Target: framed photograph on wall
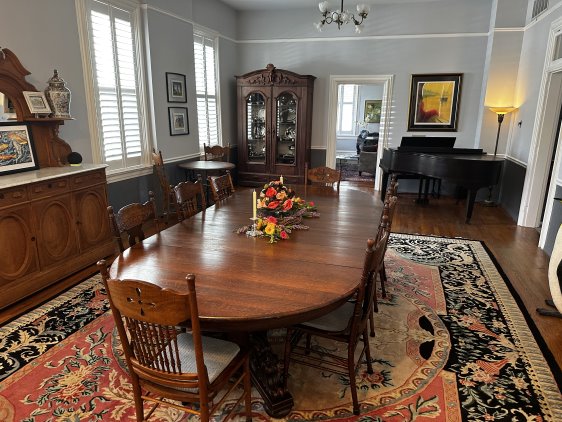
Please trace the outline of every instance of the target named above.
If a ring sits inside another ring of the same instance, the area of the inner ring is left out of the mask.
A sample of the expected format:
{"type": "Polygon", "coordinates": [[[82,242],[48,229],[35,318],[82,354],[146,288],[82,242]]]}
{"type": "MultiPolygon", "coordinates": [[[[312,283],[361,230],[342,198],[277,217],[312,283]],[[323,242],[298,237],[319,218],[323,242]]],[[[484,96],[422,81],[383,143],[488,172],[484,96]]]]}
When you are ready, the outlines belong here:
{"type": "Polygon", "coordinates": [[[184,107],[169,107],[169,116],[170,134],[171,136],[180,135],[184,135],[189,134],[188,109],[184,107]]]}
{"type": "Polygon", "coordinates": [[[31,134],[31,131],[27,125],[20,122],[4,123],[0,123],[0,176],[4,174],[34,170],[38,168],[35,150],[31,134]]]}
{"type": "Polygon", "coordinates": [[[414,74],[411,79],[410,103],[408,125],[408,131],[457,131],[458,114],[461,91],[462,78],[462,74],[428,74],[424,75],[414,74]]]}
{"type": "Polygon", "coordinates": [[[167,96],[167,101],[173,103],[187,103],[186,88],[186,75],[181,74],[166,72],[167,96]]]}
{"type": "Polygon", "coordinates": [[[50,114],[51,110],[44,93],[42,92],[23,91],[23,94],[30,111],[33,114],[50,114]]]}
{"type": "Polygon", "coordinates": [[[365,100],[364,117],[364,123],[380,123],[381,115],[382,104],[382,100],[365,100]]]}

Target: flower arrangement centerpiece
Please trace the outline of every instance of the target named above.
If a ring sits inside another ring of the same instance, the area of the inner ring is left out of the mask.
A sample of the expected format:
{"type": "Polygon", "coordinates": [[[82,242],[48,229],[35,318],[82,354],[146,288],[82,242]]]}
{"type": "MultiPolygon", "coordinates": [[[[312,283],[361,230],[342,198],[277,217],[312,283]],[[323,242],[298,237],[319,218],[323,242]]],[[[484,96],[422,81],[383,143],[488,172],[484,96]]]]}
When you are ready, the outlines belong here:
{"type": "Polygon", "coordinates": [[[251,225],[242,227],[237,230],[237,234],[246,233],[250,231],[264,237],[268,237],[271,243],[281,240],[288,239],[292,231],[297,230],[308,230],[308,226],[301,224],[304,217],[320,217],[313,202],[308,202],[298,197],[293,189],[284,185],[282,178],[280,180],[272,181],[264,185],[256,201],[257,215],[255,226],[251,225]]]}

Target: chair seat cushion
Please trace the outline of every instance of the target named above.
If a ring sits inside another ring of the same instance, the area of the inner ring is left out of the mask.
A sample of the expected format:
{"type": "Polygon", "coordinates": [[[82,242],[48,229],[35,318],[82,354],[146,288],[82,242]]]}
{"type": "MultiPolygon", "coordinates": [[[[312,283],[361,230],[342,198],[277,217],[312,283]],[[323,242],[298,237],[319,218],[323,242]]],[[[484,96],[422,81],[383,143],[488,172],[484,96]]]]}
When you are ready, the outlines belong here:
{"type": "MultiPolygon", "coordinates": [[[[210,337],[203,337],[202,341],[204,360],[207,370],[210,384],[211,384],[239,353],[240,349],[237,344],[227,341],[210,337]]],[[[193,339],[190,333],[181,333],[178,337],[178,346],[180,350],[180,359],[182,372],[187,373],[197,373],[194,347],[193,343],[193,339]]],[[[190,391],[192,389],[185,389],[190,391]]]]}
{"type": "Polygon", "coordinates": [[[304,326],[325,331],[334,332],[343,332],[347,327],[353,314],[355,306],[355,302],[345,302],[343,305],[331,312],[321,317],[302,324],[304,326]]]}

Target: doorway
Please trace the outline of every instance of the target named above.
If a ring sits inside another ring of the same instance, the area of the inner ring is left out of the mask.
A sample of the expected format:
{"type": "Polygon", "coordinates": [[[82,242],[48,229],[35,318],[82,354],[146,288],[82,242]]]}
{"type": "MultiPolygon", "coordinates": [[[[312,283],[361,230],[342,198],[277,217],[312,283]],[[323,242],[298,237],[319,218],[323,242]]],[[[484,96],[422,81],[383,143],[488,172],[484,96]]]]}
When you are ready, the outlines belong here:
{"type": "MultiPolygon", "coordinates": [[[[378,85],[383,87],[382,92],[381,116],[379,127],[379,138],[377,155],[380,157],[383,149],[388,143],[391,121],[391,110],[393,79],[393,75],[353,76],[334,76],[330,76],[329,95],[329,103],[327,133],[326,161],[326,165],[333,168],[336,168],[337,135],[338,95],[340,89],[340,85],[378,85]]],[[[380,169],[377,165],[374,185],[376,190],[380,189],[381,178],[380,169]]]]}

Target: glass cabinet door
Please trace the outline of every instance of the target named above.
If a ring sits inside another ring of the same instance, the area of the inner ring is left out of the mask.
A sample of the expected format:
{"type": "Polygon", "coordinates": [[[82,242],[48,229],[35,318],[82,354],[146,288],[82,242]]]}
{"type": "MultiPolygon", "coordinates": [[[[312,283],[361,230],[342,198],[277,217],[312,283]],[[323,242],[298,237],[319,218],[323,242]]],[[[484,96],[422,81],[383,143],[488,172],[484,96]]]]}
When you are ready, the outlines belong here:
{"type": "Polygon", "coordinates": [[[266,104],[264,96],[260,93],[252,93],[247,97],[246,104],[246,114],[247,118],[246,127],[247,150],[248,160],[251,162],[265,163],[266,159],[266,104]]]}
{"type": "Polygon", "coordinates": [[[288,164],[295,165],[296,157],[297,129],[297,99],[293,94],[285,92],[280,95],[276,98],[276,133],[276,164],[288,164]]]}

